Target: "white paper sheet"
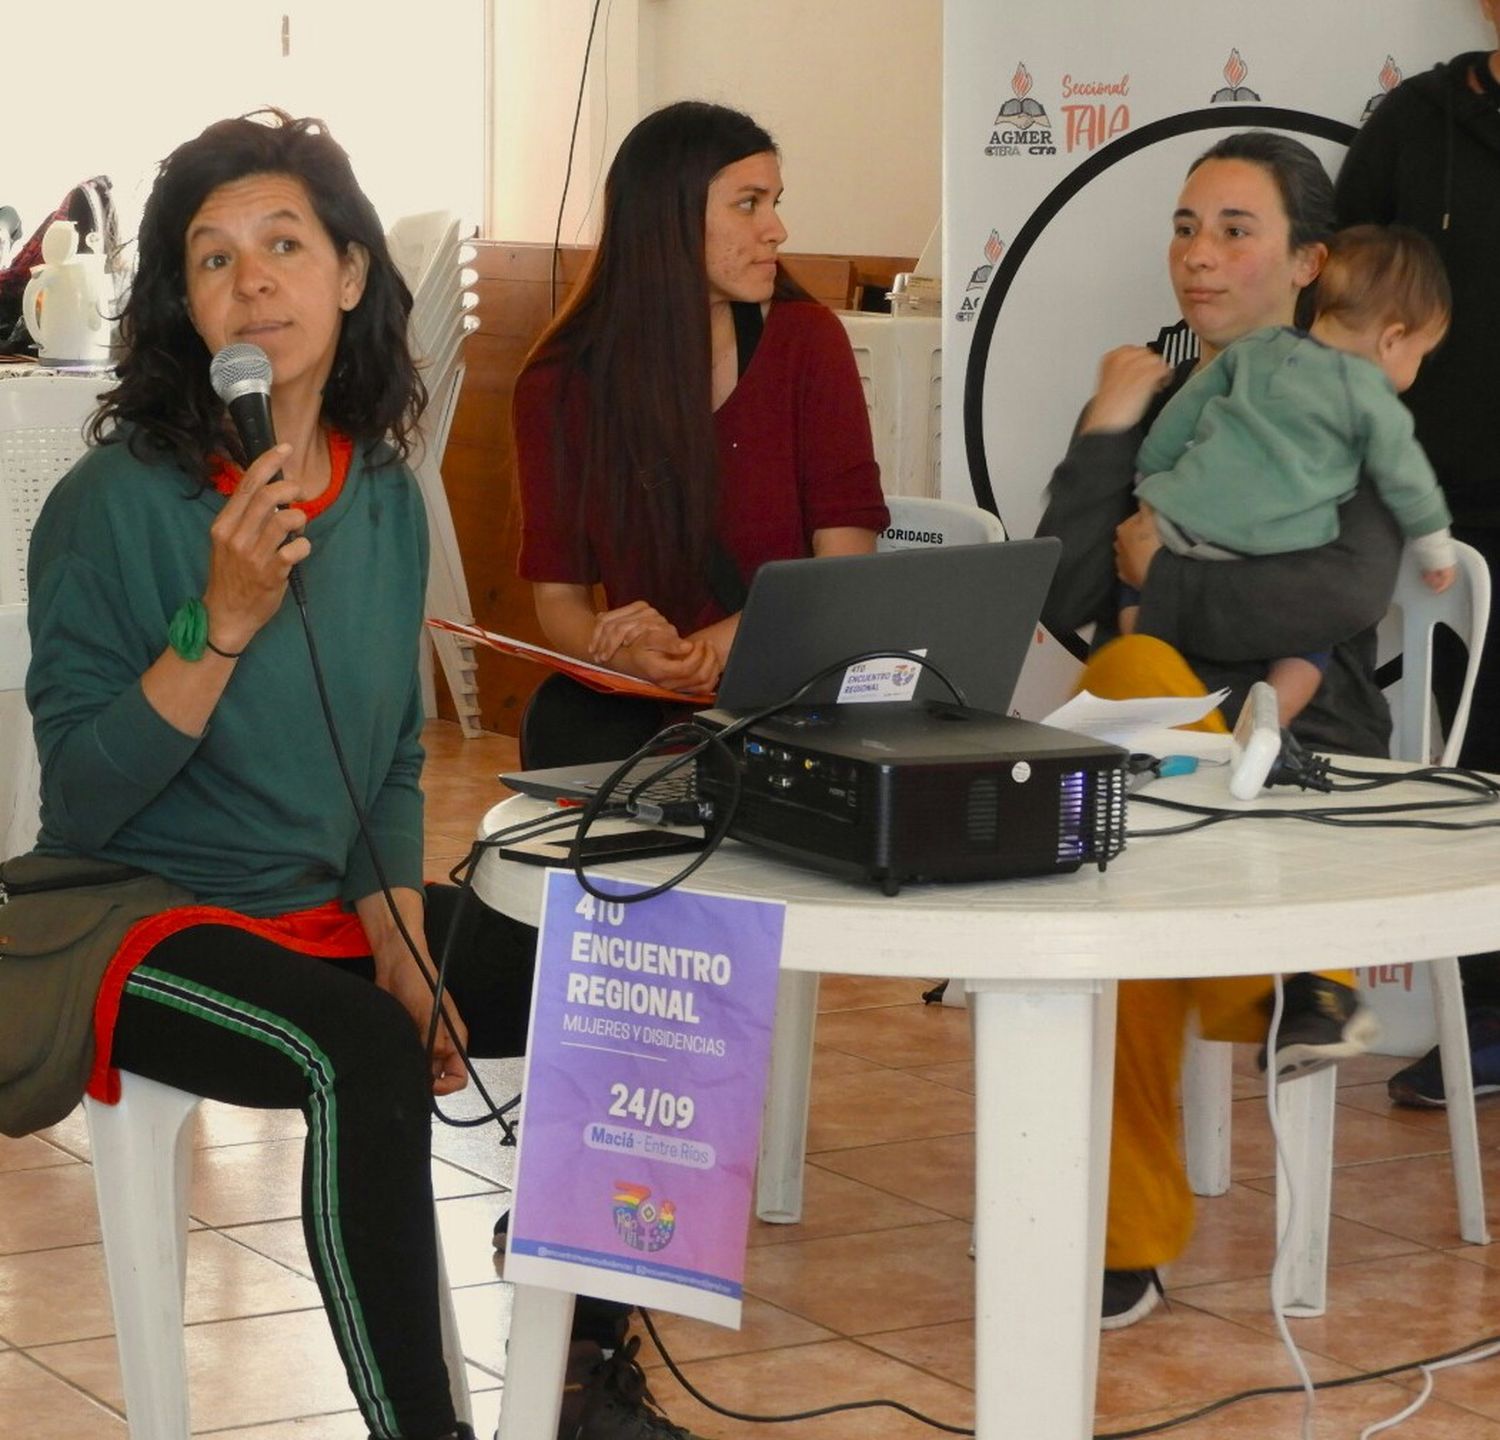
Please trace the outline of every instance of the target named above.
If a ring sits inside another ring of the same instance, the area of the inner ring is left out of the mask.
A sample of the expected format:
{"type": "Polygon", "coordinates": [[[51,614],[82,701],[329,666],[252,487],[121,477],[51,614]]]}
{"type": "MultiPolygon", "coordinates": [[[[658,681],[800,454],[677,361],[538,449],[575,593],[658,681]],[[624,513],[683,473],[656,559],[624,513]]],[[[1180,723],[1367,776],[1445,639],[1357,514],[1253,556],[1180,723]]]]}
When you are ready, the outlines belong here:
{"type": "MultiPolygon", "coordinates": [[[[1224,700],[1230,692],[1222,690],[1200,697],[1162,697],[1110,700],[1082,691],[1045,718],[1043,723],[1082,734],[1135,751],[1162,754],[1160,733],[1163,729],[1192,723],[1204,717],[1224,700]]],[[[1189,750],[1191,732],[1174,732],[1183,736],[1183,744],[1173,743],[1173,753],[1197,753],[1189,750]]]]}

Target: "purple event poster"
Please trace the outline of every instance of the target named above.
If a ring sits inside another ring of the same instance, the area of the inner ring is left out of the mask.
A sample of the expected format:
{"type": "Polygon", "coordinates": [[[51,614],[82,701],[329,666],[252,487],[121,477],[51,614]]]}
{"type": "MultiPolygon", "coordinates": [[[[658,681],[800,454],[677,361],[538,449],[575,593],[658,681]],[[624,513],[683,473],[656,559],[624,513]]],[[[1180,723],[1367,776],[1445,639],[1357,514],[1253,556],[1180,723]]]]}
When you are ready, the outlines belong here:
{"type": "MultiPolygon", "coordinates": [[[[601,901],[587,894],[569,871],[547,873],[527,1058],[515,1195],[506,1258],[506,1279],[662,1308],[738,1329],[746,1242],[776,999],[785,907],[782,902],[743,899],[678,889],[642,902],[601,901]]],[[[620,895],[645,887],[590,876],[594,888],[620,895]]]]}

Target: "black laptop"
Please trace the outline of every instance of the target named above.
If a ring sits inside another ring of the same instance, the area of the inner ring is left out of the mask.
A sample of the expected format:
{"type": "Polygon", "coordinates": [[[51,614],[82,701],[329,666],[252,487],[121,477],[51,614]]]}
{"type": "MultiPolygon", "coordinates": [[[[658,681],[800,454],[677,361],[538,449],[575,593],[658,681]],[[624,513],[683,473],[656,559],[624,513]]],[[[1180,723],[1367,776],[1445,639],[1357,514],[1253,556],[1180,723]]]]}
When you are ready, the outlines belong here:
{"type": "MultiPolygon", "coordinates": [[[[768,562],[755,573],[718,691],[715,715],[742,715],[786,701],[813,675],[836,662],[875,651],[911,651],[930,663],[916,675],[911,665],[872,662],[856,674],[841,669],[799,698],[804,703],[832,703],[840,699],[955,699],[931,667],[953,680],[968,707],[1006,714],[1062,549],[1058,539],[1044,538],[950,547],[926,547],[863,555],[768,562]]],[[[588,800],[618,765],[604,762],[501,774],[500,781],[518,792],[549,800],[588,800]]],[[[642,776],[660,767],[660,759],[640,762],[642,776]]],[[[690,769],[672,778],[690,786],[690,769]]]]}

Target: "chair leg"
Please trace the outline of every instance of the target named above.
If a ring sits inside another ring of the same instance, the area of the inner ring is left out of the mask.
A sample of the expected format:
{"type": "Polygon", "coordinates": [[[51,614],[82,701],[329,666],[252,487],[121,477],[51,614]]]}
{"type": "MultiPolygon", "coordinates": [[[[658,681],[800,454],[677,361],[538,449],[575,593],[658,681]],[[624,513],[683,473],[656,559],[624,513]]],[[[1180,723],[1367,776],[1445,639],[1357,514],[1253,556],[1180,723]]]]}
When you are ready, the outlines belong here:
{"type": "Polygon", "coordinates": [[[1282,1083],[1277,1091],[1279,1124],[1287,1161],[1277,1158],[1277,1231],[1281,1260],[1275,1279],[1278,1301],[1289,1314],[1307,1317],[1325,1313],[1337,1067],[1333,1066],[1282,1083]]]}
{"type": "Polygon", "coordinates": [[[449,1379],[455,1418],[462,1423],[472,1425],[473,1417],[466,1367],[451,1288],[446,1269],[440,1226],[436,1225],[435,1217],[438,1269],[440,1320],[443,1353],[449,1379]]]}
{"type": "Polygon", "coordinates": [[[1462,993],[1460,969],[1456,958],[1448,957],[1430,962],[1433,998],[1436,1017],[1449,1122],[1452,1157],[1462,1239],[1474,1244],[1491,1243],[1487,1225],[1465,1006],[1462,993]]]}
{"type": "Polygon", "coordinates": [[[129,1429],[132,1440],[189,1440],[190,1424],[183,1316],[191,1148],[189,1121],[200,1098],[138,1076],[122,1073],[122,1098],[116,1107],[86,1101],[94,1175],[129,1429]]]}
{"type": "Polygon", "coordinates": [[[1181,1087],[1183,1114],[1185,1163],[1190,1190],[1198,1196],[1219,1196],[1229,1191],[1231,1172],[1232,1084],[1233,1050],[1231,1044],[1206,1040],[1191,1035],[1185,1047],[1181,1087]]]}
{"type": "MultiPolygon", "coordinates": [[[[139,1076],[122,1072],[122,1095],[116,1107],[85,1101],[101,1227],[131,1440],[191,1440],[183,1310],[189,1190],[192,1158],[190,1120],[201,1098],[139,1076]]],[[[439,1233],[437,1243],[441,1335],[456,1419],[472,1426],[473,1415],[464,1357],[439,1233]]]]}
{"type": "Polygon", "coordinates": [[[958,1008],[965,1008],[967,1004],[967,990],[963,981],[955,978],[949,978],[946,983],[941,1000],[943,1006],[958,1008]]]}

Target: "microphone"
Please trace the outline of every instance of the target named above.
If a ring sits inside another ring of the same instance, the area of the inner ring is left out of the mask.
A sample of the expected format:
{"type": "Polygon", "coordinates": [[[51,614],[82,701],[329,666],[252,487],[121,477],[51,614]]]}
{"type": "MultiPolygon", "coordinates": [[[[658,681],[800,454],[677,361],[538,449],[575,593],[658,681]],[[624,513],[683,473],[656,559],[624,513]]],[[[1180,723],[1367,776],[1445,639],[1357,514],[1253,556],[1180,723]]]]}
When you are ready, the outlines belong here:
{"type": "MultiPolygon", "coordinates": [[[[272,376],[271,362],[262,348],[252,343],[236,343],[224,347],[213,356],[210,367],[210,383],[216,394],[227,407],[245,452],[247,465],[276,444],[269,400],[272,376]]],[[[299,606],[304,601],[300,569],[294,566],[287,577],[299,606]]],[[[268,484],[283,479],[279,469],[268,484]]],[[[288,534],[283,544],[293,538],[288,534]]]]}
{"type": "Polygon", "coordinates": [[[216,394],[226,405],[244,448],[248,464],[276,444],[269,402],[272,374],[271,362],[262,348],[250,343],[236,343],[224,347],[213,356],[210,367],[210,382],[216,394]]]}

